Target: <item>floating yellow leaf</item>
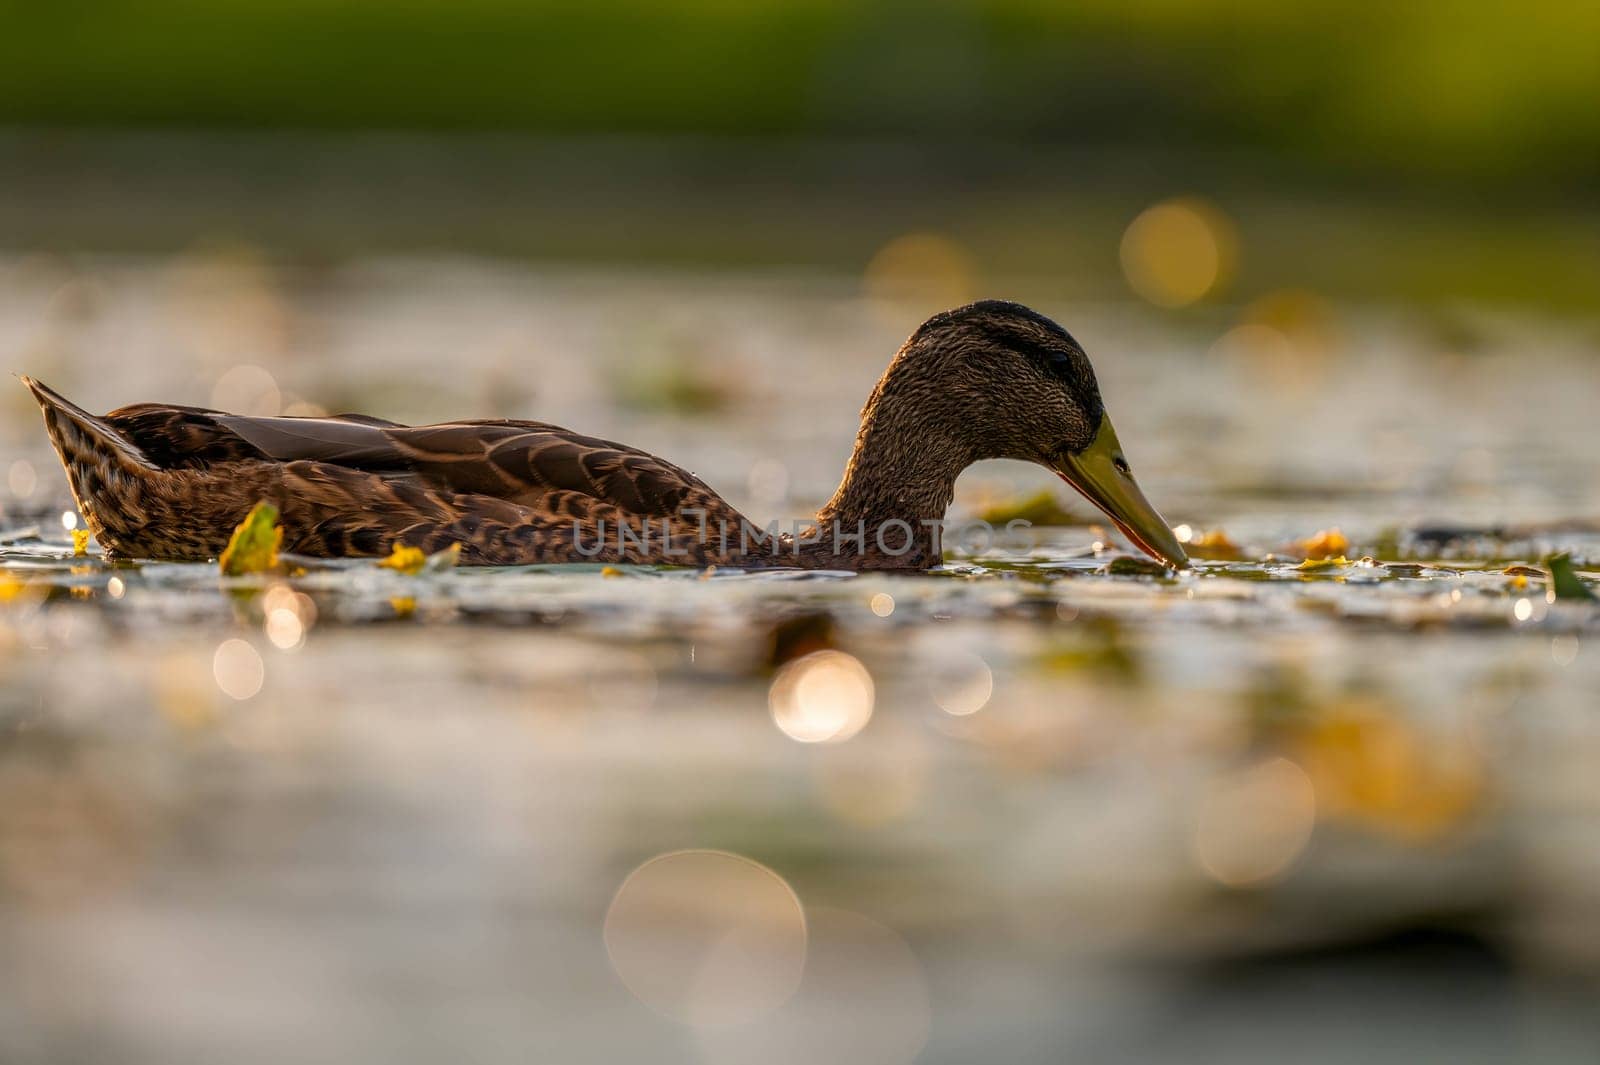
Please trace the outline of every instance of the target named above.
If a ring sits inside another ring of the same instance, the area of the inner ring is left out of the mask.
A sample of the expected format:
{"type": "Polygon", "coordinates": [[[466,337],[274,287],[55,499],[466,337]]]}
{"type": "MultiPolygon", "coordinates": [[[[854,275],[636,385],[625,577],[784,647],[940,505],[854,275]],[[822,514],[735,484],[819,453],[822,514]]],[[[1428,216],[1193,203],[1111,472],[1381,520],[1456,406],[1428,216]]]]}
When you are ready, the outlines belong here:
{"type": "Polygon", "coordinates": [[[600,570],[602,577],[610,578],[621,577],[625,575],[623,570],[614,566],[605,566],[600,570]]]}
{"type": "Polygon", "coordinates": [[[427,561],[427,555],[419,548],[396,543],[393,547],[391,554],[377,563],[379,567],[389,569],[407,575],[415,575],[421,572],[427,561]]]}
{"type": "Polygon", "coordinates": [[[91,535],[88,530],[74,528],[71,532],[75,557],[80,557],[87,555],[87,548],[91,535]]]}
{"type": "Polygon", "coordinates": [[[390,604],[398,618],[408,618],[414,615],[416,608],[416,602],[414,598],[408,596],[391,598],[390,604]]]}
{"type": "Polygon", "coordinates": [[[419,548],[395,543],[391,555],[379,561],[377,565],[408,576],[415,576],[422,573],[431,573],[453,568],[459,561],[462,546],[457,543],[432,554],[426,554],[419,548]]]}
{"type": "Polygon", "coordinates": [[[278,523],[279,511],[274,505],[263,501],[257,504],[237,527],[219,560],[221,573],[227,577],[275,571],[279,567],[278,551],[282,543],[283,529],[278,523]]]}
{"type": "Polygon", "coordinates": [[[1296,568],[1302,571],[1318,571],[1338,568],[1350,565],[1349,560],[1342,555],[1332,558],[1308,558],[1302,561],[1296,568]]]}
{"type": "Polygon", "coordinates": [[[1320,532],[1309,538],[1296,542],[1291,546],[1308,560],[1318,560],[1327,559],[1337,556],[1341,558],[1350,550],[1350,542],[1337,526],[1320,532]]]}

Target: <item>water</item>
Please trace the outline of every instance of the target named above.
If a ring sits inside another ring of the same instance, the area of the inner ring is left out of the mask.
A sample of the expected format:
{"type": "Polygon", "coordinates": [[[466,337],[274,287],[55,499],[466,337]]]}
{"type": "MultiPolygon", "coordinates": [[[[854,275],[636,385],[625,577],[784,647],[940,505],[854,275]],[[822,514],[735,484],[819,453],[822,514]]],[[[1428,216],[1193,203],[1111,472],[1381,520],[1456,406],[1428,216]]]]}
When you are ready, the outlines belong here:
{"type": "MultiPolygon", "coordinates": [[[[1591,1060],[1600,947],[1596,850],[1600,606],[1547,598],[1543,574],[1504,571],[1566,549],[1593,589],[1600,555],[1589,417],[1599,391],[1592,333],[1465,311],[1444,323],[1378,308],[1327,308],[1324,339],[1258,350],[1231,334],[1234,318],[1159,319],[1123,305],[1046,305],[1087,345],[1144,488],[1173,522],[1227,533],[1243,557],[1174,576],[1108,573],[1122,548],[1092,524],[1052,528],[924,577],[548,568],[399,575],[363,562],[315,565],[288,577],[222,579],[206,565],[115,566],[74,553],[60,516],[71,504],[20,386],[0,431],[0,468],[29,463],[0,521],[0,981],[0,1056],[8,1060],[474,1061],[951,1061],[1591,1060]],[[1338,525],[1350,563],[1300,569],[1305,539],[1338,525]]],[[[18,364],[95,410],[146,398],[206,403],[238,364],[261,367],[281,407],[300,400],[419,421],[474,413],[546,418],[649,448],[690,466],[753,515],[803,515],[832,490],[863,397],[914,313],[865,301],[830,279],[562,275],[478,262],[370,263],[307,274],[232,251],[173,261],[10,262],[0,294],[0,340],[18,364]],[[628,390],[638,364],[718,385],[708,411],[628,390]]],[[[1041,471],[988,463],[962,478],[959,513],[1053,483],[1041,471]]],[[[258,376],[232,375],[241,401],[269,403],[258,376]]]]}

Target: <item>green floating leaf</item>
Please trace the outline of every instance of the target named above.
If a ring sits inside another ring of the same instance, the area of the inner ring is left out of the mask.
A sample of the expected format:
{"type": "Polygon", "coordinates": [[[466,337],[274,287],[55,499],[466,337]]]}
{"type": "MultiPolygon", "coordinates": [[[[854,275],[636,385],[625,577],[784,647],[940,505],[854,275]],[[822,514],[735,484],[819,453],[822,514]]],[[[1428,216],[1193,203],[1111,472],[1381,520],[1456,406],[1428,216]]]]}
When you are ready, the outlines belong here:
{"type": "Polygon", "coordinates": [[[283,529],[278,523],[279,511],[274,505],[263,501],[257,504],[237,527],[219,560],[220,572],[226,576],[236,576],[277,571],[279,565],[278,551],[282,543],[283,529]]]}
{"type": "Polygon", "coordinates": [[[1550,588],[1557,600],[1593,601],[1596,597],[1576,573],[1569,553],[1548,555],[1542,562],[1550,575],[1550,588]]]}

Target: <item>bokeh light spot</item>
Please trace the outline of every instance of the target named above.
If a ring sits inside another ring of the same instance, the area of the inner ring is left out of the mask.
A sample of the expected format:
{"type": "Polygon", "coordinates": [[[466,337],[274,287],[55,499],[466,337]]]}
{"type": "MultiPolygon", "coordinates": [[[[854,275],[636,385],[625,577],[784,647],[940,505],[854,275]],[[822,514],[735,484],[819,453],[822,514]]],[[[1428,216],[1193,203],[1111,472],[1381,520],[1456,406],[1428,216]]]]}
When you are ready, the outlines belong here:
{"type": "Polygon", "coordinates": [[[968,250],[947,237],[931,233],[911,233],[893,239],[877,251],[866,268],[863,283],[866,294],[880,314],[897,326],[919,322],[932,313],[972,301],[976,292],[976,269],[968,250]]]}
{"type": "Polygon", "coordinates": [[[675,1021],[696,1027],[714,1028],[753,1021],[782,1006],[799,987],[806,956],[806,921],[800,902],[788,884],[771,869],[739,855],[713,850],[686,850],[661,855],[642,864],[626,878],[613,899],[604,921],[603,938],[612,966],[624,985],[644,1004],[675,1021]]]}
{"type": "Polygon", "coordinates": [[[31,463],[23,459],[18,459],[11,464],[8,470],[7,483],[11,494],[22,499],[30,498],[37,486],[37,474],[31,463]]]}
{"type": "Polygon", "coordinates": [[[1310,839],[1316,816],[1315,789],[1310,777],[1298,764],[1279,756],[1223,775],[1212,782],[1201,802],[1193,840],[1194,855],[1203,872],[1226,886],[1248,886],[1272,880],[1284,873],[1301,854],[1310,839]]]}
{"type": "Polygon", "coordinates": [[[1555,664],[1563,667],[1571,665],[1576,661],[1581,648],[1579,637],[1575,635],[1561,635],[1553,638],[1551,644],[1551,651],[1552,659],[1555,664]]]}
{"type": "Polygon", "coordinates": [[[806,655],[784,666],[775,677],[769,692],[769,707],[775,723],[790,738],[803,743],[842,742],[856,735],[871,717],[875,696],[873,681],[865,667],[851,655],[839,651],[825,650],[806,655]]]}
{"type": "Polygon", "coordinates": [[[1141,297],[1158,306],[1177,308],[1193,304],[1222,288],[1231,279],[1235,262],[1237,241],[1232,221],[1216,206],[1199,198],[1185,197],[1164,201],[1147,208],[1126,228],[1121,245],[1121,260],[1128,283],[1141,297]]]}
{"type": "Polygon", "coordinates": [[[987,705],[993,691],[993,674],[987,663],[977,654],[959,652],[942,658],[931,672],[929,684],[934,702],[945,712],[955,716],[966,716],[977,712],[987,705]]]}
{"type": "Polygon", "coordinates": [[[254,697],[260,690],[264,681],[264,664],[259,653],[248,642],[234,637],[219,645],[213,657],[213,674],[217,684],[223,693],[236,700],[243,701],[254,697]]]}

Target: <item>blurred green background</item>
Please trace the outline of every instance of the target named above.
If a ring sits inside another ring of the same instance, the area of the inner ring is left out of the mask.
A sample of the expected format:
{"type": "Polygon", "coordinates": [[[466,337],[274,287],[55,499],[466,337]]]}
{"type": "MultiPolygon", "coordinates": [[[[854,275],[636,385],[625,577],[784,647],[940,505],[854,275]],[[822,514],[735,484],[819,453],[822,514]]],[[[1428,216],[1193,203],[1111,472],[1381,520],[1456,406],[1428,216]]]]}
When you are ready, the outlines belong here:
{"type": "Polygon", "coordinates": [[[167,250],[219,235],[298,255],[450,249],[564,260],[857,270],[895,235],[928,228],[960,241],[981,274],[1066,279],[1070,291],[1109,296],[1117,236],[1143,206],[1171,195],[1200,194],[1218,202],[1241,228],[1240,299],[1289,283],[1369,300],[1510,302],[1583,310],[1600,290],[1600,5],[1576,0],[1387,3],[977,0],[744,0],[550,2],[387,0],[70,0],[0,4],[0,229],[13,249],[167,250]]]}
{"type": "Polygon", "coordinates": [[[562,132],[927,136],[1036,139],[1057,143],[1266,150],[1354,174],[1440,174],[1533,183],[1592,184],[1600,170],[1600,8],[1582,0],[1517,4],[1479,0],[1403,3],[1151,0],[948,0],[862,3],[839,0],[598,0],[581,4],[496,0],[229,0],[69,0],[50,4],[6,4],[8,30],[0,47],[0,118],[18,123],[505,129],[562,132]]]}

